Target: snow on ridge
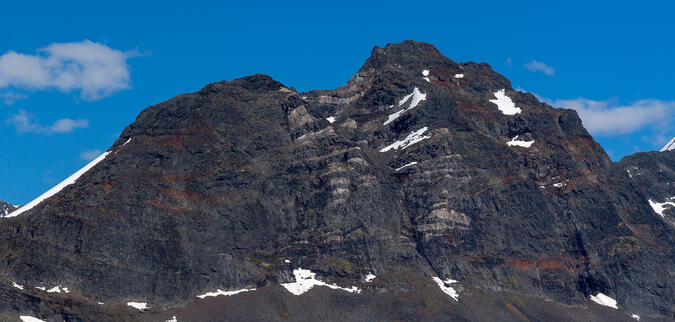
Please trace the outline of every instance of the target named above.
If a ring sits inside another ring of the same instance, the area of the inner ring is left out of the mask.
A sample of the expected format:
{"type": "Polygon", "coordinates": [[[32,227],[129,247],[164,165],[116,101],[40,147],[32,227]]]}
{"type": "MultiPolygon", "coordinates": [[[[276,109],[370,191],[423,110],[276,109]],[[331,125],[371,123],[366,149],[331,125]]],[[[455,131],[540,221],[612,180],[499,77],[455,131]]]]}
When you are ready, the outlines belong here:
{"type": "Polygon", "coordinates": [[[230,296],[245,292],[257,290],[255,288],[249,289],[244,288],[244,289],[235,290],[231,291],[225,291],[218,289],[214,292],[209,292],[201,295],[197,295],[198,298],[203,299],[207,297],[214,297],[222,295],[226,296],[230,296]]]}
{"type": "Polygon", "coordinates": [[[665,216],[663,212],[667,209],[671,209],[669,208],[675,207],[675,197],[669,197],[671,198],[667,198],[665,202],[661,203],[655,202],[650,199],[649,198],[648,202],[654,211],[655,212],[662,217],[666,217],[665,216]],[[671,207],[666,207],[666,206],[670,206],[671,207]]]}
{"type": "Polygon", "coordinates": [[[608,296],[602,293],[598,293],[598,294],[594,296],[592,294],[590,297],[591,300],[601,305],[611,307],[615,309],[618,309],[616,300],[615,300],[608,296]]]}
{"type": "Polygon", "coordinates": [[[383,125],[387,125],[396,119],[405,112],[411,109],[416,107],[421,101],[426,100],[427,93],[421,93],[417,87],[415,87],[412,93],[406,96],[398,102],[399,107],[405,103],[412,98],[411,102],[408,108],[403,109],[395,113],[389,115],[387,120],[385,121],[383,125]]]}
{"type": "Polygon", "coordinates": [[[675,137],[673,137],[669,142],[660,149],[660,153],[661,152],[669,151],[675,149],[675,137]]]}
{"type": "Polygon", "coordinates": [[[530,141],[527,141],[517,140],[518,136],[517,134],[511,141],[505,143],[509,146],[517,146],[521,147],[528,148],[534,143],[534,140],[530,141]]]}
{"type": "Polygon", "coordinates": [[[402,169],[407,167],[410,166],[417,164],[419,162],[414,161],[412,162],[411,162],[400,167],[394,170],[398,171],[402,170],[402,169]]]}
{"type": "Polygon", "coordinates": [[[39,204],[43,201],[51,197],[59,192],[66,187],[76,182],[81,176],[92,168],[97,164],[103,160],[111,152],[105,152],[84,167],[73,174],[49,190],[30,202],[6,216],[3,218],[15,217],[31,209],[39,204]]]}
{"type": "Polygon", "coordinates": [[[422,129],[415,131],[408,135],[405,139],[395,142],[390,145],[383,148],[378,151],[382,152],[386,152],[392,149],[397,150],[400,148],[402,150],[408,147],[425,139],[430,138],[429,136],[422,136],[422,134],[428,130],[428,127],[423,127],[422,129]]]}
{"type": "Polygon", "coordinates": [[[293,271],[296,281],[289,283],[282,283],[281,285],[294,295],[299,295],[303,294],[308,291],[315,286],[324,286],[328,287],[332,289],[336,289],[345,291],[353,293],[359,293],[362,291],[355,286],[353,286],[350,288],[346,288],[340,287],[335,284],[328,284],[322,281],[316,279],[316,273],[314,273],[309,270],[298,268],[293,271]]]}
{"type": "Polygon", "coordinates": [[[368,273],[366,277],[365,278],[365,282],[368,283],[372,282],[376,277],[377,276],[371,273],[368,273]]]}
{"type": "Polygon", "coordinates": [[[45,322],[45,321],[38,318],[37,318],[30,316],[26,316],[24,315],[19,317],[21,321],[26,322],[45,322]]]}
{"type": "Polygon", "coordinates": [[[453,284],[459,282],[451,279],[447,279],[444,281],[437,277],[433,277],[433,279],[442,291],[448,295],[455,300],[458,301],[459,295],[456,291],[452,286],[445,286],[448,285],[453,284]]]}
{"type": "Polygon", "coordinates": [[[335,116],[329,116],[331,117],[327,117],[326,120],[330,123],[334,123],[336,119],[335,116]]]}
{"type": "Polygon", "coordinates": [[[149,308],[146,302],[127,302],[127,305],[137,309],[140,310],[145,310],[149,308]]]}
{"type": "Polygon", "coordinates": [[[12,286],[21,290],[25,289],[24,288],[24,286],[16,283],[15,281],[14,283],[13,281],[12,286]]]}
{"type": "Polygon", "coordinates": [[[505,90],[505,88],[493,93],[496,98],[489,101],[497,105],[499,110],[506,115],[514,115],[520,113],[521,109],[515,106],[515,103],[511,99],[511,98],[506,95],[505,90]]]}

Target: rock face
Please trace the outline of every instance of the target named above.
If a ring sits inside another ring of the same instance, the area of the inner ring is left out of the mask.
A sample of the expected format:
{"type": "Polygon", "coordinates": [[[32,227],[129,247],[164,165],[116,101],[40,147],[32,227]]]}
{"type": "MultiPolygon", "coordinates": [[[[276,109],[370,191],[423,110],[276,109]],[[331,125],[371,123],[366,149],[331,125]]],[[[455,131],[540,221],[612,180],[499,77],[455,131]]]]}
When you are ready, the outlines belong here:
{"type": "Polygon", "coordinates": [[[3,217],[10,213],[16,209],[16,207],[12,205],[1,200],[0,201],[0,217],[3,217]]]}
{"type": "Polygon", "coordinates": [[[454,63],[429,44],[410,41],[375,49],[357,74],[342,88],[299,93],[262,74],[207,85],[203,89],[145,109],[112,146],[106,158],[58,194],[17,217],[4,219],[0,229],[1,312],[13,316],[23,312],[47,319],[103,317],[159,321],[174,314],[197,320],[220,320],[249,318],[326,320],[413,319],[628,319],[631,314],[666,320],[675,317],[673,282],[675,278],[673,219],[656,214],[648,201],[672,197],[674,153],[647,154],[613,164],[584,128],[574,110],[556,109],[538,101],[533,95],[513,90],[509,81],[484,63],[454,63]],[[320,281],[336,287],[318,286],[297,298],[279,285],[295,282],[298,268],[311,270],[320,281]],[[247,288],[257,290],[202,300],[195,295],[247,288]],[[589,299],[601,293],[617,301],[618,309],[602,307],[589,299]],[[634,164],[651,175],[629,177],[625,170],[634,164]],[[46,293],[33,287],[68,287],[70,293],[46,293]],[[145,313],[125,305],[128,301],[149,303],[145,313]],[[11,284],[31,286],[21,290],[11,284]],[[354,285],[360,292],[346,292],[354,285]],[[366,283],[370,273],[378,277],[366,283]]]}
{"type": "Polygon", "coordinates": [[[656,152],[638,153],[625,157],[620,162],[614,163],[613,172],[614,177],[623,179],[628,181],[630,185],[638,192],[643,199],[647,200],[655,213],[659,215],[675,229],[675,185],[673,181],[675,177],[675,151],[669,150],[665,150],[662,152],[656,152]]]}

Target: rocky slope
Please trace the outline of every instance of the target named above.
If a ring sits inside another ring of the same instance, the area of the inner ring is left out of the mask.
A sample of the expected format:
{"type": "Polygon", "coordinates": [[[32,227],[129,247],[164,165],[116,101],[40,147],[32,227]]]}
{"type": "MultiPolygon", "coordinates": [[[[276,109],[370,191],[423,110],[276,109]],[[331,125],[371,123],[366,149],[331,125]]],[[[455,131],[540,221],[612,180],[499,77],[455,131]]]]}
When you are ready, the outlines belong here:
{"type": "Polygon", "coordinates": [[[16,207],[12,205],[1,200],[0,201],[0,217],[3,217],[10,213],[16,209],[16,207]]]}
{"type": "Polygon", "coordinates": [[[658,214],[675,229],[675,184],[672,179],[675,178],[675,151],[671,150],[665,150],[662,152],[656,152],[638,153],[625,157],[614,165],[613,173],[615,177],[620,178],[628,179],[629,183],[652,208],[654,212],[658,214]]]}
{"type": "MultiPolygon", "coordinates": [[[[411,319],[528,320],[629,320],[634,313],[644,319],[667,320],[675,318],[673,227],[651,207],[643,188],[621,170],[625,163],[613,164],[584,128],[574,110],[556,109],[538,101],[533,95],[513,90],[509,81],[485,64],[452,62],[429,44],[408,41],[375,49],[357,74],[344,87],[300,93],[262,74],[207,85],[203,89],[145,109],[110,148],[105,159],[60,192],[17,217],[4,219],[0,229],[0,310],[9,319],[24,313],[45,319],[81,319],[164,320],[176,315],[178,321],[262,319],[329,320],[411,319]],[[218,290],[226,295],[201,298],[195,296],[218,290]],[[302,294],[311,283],[331,286],[318,286],[302,294]]],[[[671,170],[654,176],[659,185],[669,186],[674,177],[671,170]]],[[[672,151],[657,162],[672,164],[672,151]]]]}

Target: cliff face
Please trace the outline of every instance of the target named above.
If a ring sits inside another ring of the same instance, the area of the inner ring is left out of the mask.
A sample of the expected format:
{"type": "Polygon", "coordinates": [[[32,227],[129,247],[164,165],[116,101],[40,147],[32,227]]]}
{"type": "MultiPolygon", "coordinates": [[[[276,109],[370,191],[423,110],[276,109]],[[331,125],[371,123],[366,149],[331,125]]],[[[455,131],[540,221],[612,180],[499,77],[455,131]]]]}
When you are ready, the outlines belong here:
{"type": "MultiPolygon", "coordinates": [[[[4,219],[0,229],[0,266],[5,282],[0,291],[2,312],[32,312],[35,316],[85,318],[94,313],[140,320],[139,311],[124,305],[128,301],[149,303],[143,319],[163,318],[169,312],[197,319],[238,319],[249,308],[253,317],[269,319],[369,319],[375,317],[445,319],[573,319],[579,317],[614,320],[636,314],[657,319],[673,318],[674,233],[666,218],[655,213],[648,200],[668,197],[659,190],[626,175],[627,162],[613,163],[583,127],[575,111],[551,108],[531,95],[513,90],[509,81],[485,64],[454,63],[428,44],[409,41],[375,49],[358,73],[342,88],[298,93],[263,74],[208,85],[200,90],[145,109],[122,134],[105,159],[53,197],[17,217],[4,219]],[[356,286],[359,292],[317,287],[297,298],[278,285],[296,281],[300,268],[311,270],[319,281],[345,288],[356,286]],[[257,290],[205,301],[194,297],[218,289],[231,291],[247,288],[257,290]],[[617,301],[618,310],[602,307],[590,301],[601,293],[617,301]],[[70,293],[45,293],[33,287],[68,287],[70,293]],[[10,286],[14,283],[32,286],[24,289],[10,286]],[[169,307],[168,311],[152,311],[159,306],[169,307]]],[[[650,181],[668,188],[673,180],[673,152],[660,154],[658,164],[666,164],[670,172],[650,169],[650,181]]]]}
{"type": "Polygon", "coordinates": [[[671,225],[671,228],[675,228],[675,186],[672,181],[675,176],[675,151],[667,150],[660,152],[656,152],[638,153],[625,157],[619,162],[615,163],[613,167],[613,175],[617,178],[621,178],[628,181],[629,185],[636,190],[643,200],[646,200],[654,212],[671,225]]]}

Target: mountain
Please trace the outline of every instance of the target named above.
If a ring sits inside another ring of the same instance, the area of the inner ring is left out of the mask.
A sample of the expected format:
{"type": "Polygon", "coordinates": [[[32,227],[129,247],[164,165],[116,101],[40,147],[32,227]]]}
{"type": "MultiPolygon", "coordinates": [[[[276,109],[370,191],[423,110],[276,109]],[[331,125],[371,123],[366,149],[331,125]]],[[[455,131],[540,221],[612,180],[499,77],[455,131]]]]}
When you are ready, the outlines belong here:
{"type": "Polygon", "coordinates": [[[0,200],[0,217],[3,217],[7,215],[16,209],[16,207],[15,206],[0,200]]]}
{"type": "Polygon", "coordinates": [[[47,320],[140,320],[144,321],[265,320],[605,320],[672,320],[675,316],[673,227],[669,218],[656,213],[650,203],[675,196],[666,189],[673,180],[673,152],[641,155],[641,161],[613,163],[585,129],[574,110],[556,109],[538,101],[534,95],[513,90],[510,82],[485,63],[455,63],[429,44],[409,41],[374,48],[370,57],[344,87],[300,93],[262,74],[216,83],[145,109],[104,155],[15,216],[1,220],[0,235],[0,318],[14,319],[23,314],[47,320]],[[634,164],[650,175],[631,177],[625,170],[634,164]]]}

